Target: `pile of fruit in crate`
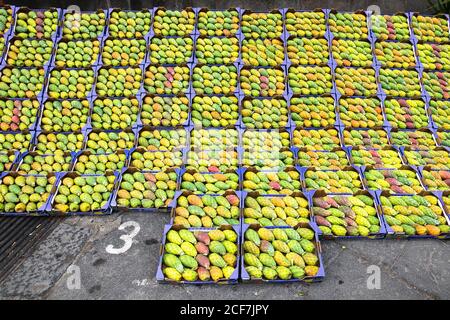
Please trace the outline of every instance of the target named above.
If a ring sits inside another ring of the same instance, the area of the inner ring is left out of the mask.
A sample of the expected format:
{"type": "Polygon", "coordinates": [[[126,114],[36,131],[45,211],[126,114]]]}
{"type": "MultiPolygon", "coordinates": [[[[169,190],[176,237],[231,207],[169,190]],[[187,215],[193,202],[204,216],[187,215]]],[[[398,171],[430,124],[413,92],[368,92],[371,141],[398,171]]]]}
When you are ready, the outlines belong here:
{"type": "Polygon", "coordinates": [[[419,14],[373,15],[367,12],[338,12],[326,9],[300,12],[291,9],[256,13],[245,9],[211,10],[199,7],[176,10],[157,8],[132,11],[113,9],[76,13],[63,9],[31,9],[6,5],[0,12],[0,215],[36,215],[103,214],[132,210],[170,213],[170,223],[165,227],[157,280],[170,282],[205,283],[248,281],[315,281],[324,278],[319,239],[353,238],[416,237],[450,238],[450,86],[450,43],[449,26],[446,16],[427,17],[419,14]]]}

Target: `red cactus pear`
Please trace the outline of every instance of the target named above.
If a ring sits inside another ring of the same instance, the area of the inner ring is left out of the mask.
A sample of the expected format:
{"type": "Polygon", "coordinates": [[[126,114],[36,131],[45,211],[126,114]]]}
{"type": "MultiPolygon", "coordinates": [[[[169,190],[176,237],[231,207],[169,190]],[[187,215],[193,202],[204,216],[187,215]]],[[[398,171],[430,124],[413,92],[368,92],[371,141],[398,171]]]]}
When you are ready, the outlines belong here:
{"type": "Polygon", "coordinates": [[[348,199],[348,198],[341,196],[335,196],[334,199],[339,205],[344,206],[350,206],[352,205],[348,199]]]}
{"type": "Polygon", "coordinates": [[[348,226],[352,226],[357,227],[358,225],[354,220],[348,217],[346,217],[343,219],[347,222],[348,226]]]}
{"type": "Polygon", "coordinates": [[[406,121],[413,121],[413,119],[411,115],[407,114],[405,114],[404,117],[406,121]]]}
{"type": "Polygon", "coordinates": [[[401,107],[408,107],[408,104],[406,100],[404,99],[399,99],[398,102],[401,107]]]}
{"type": "Polygon", "coordinates": [[[395,192],[395,193],[399,193],[400,194],[405,193],[405,192],[401,187],[394,185],[392,185],[391,188],[391,190],[395,192]]]}
{"type": "Polygon", "coordinates": [[[156,183],[156,178],[153,174],[149,173],[145,173],[144,176],[147,181],[154,182],[156,183]]]}
{"type": "Polygon", "coordinates": [[[196,261],[197,261],[199,265],[207,269],[209,269],[210,265],[210,261],[209,261],[208,257],[204,256],[205,255],[198,254],[196,257],[196,261]]]}
{"type": "Polygon", "coordinates": [[[406,128],[411,129],[413,129],[415,127],[413,123],[411,122],[406,122],[405,124],[406,128]]]}
{"type": "Polygon", "coordinates": [[[341,212],[342,211],[345,215],[345,216],[351,219],[355,219],[356,218],[356,214],[355,213],[351,208],[352,207],[347,206],[343,206],[339,208],[341,212]]]}
{"type": "Polygon", "coordinates": [[[327,197],[326,196],[325,200],[331,207],[338,208],[339,206],[339,204],[333,199],[335,198],[327,197]]]}
{"type": "Polygon", "coordinates": [[[174,67],[167,67],[167,72],[171,74],[172,75],[176,74],[175,73],[174,67]]]}
{"type": "Polygon", "coordinates": [[[440,177],[444,180],[450,179],[450,172],[446,171],[439,171],[439,173],[440,177]]]}
{"type": "Polygon", "coordinates": [[[377,151],[375,150],[369,150],[370,154],[374,157],[379,157],[379,155],[377,151]]]}
{"type": "Polygon", "coordinates": [[[313,204],[318,207],[326,209],[330,208],[331,205],[326,201],[324,199],[318,198],[314,198],[313,200],[313,204]]]}
{"type": "Polygon", "coordinates": [[[209,172],[220,172],[219,168],[215,166],[209,166],[208,169],[209,172]]]}
{"type": "Polygon", "coordinates": [[[226,198],[231,205],[234,206],[238,206],[239,204],[239,198],[235,195],[227,195],[226,198]]]}
{"type": "Polygon", "coordinates": [[[205,244],[205,245],[209,245],[210,241],[210,239],[208,233],[204,232],[196,231],[194,233],[195,238],[199,241],[205,244]]]}
{"type": "Polygon", "coordinates": [[[199,254],[203,254],[205,255],[209,254],[209,250],[208,246],[205,245],[205,244],[201,242],[197,242],[195,245],[195,247],[197,251],[199,254]]]}
{"type": "Polygon", "coordinates": [[[18,116],[16,115],[15,115],[11,117],[11,121],[17,124],[18,124],[20,120],[18,116]]]}
{"type": "Polygon", "coordinates": [[[275,181],[271,181],[269,184],[271,188],[277,190],[281,190],[281,187],[279,183],[275,181]]]}
{"type": "Polygon", "coordinates": [[[386,182],[387,182],[392,186],[397,186],[402,185],[394,178],[386,178],[386,182]]]}
{"type": "Polygon", "coordinates": [[[201,281],[206,281],[210,280],[210,275],[209,271],[205,268],[203,267],[199,267],[197,270],[198,276],[201,281]]]}
{"type": "Polygon", "coordinates": [[[331,228],[331,223],[324,218],[320,216],[316,216],[315,218],[316,222],[319,226],[325,226],[331,228]]]}

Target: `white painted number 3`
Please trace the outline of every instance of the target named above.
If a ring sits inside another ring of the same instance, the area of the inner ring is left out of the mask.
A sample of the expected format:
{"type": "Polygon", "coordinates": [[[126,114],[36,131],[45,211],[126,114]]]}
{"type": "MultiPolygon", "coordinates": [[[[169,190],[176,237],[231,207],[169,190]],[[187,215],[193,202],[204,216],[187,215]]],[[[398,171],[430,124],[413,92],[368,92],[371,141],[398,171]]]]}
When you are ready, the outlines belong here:
{"type": "Polygon", "coordinates": [[[106,252],[110,254],[122,254],[129,250],[131,247],[133,243],[133,238],[138,234],[140,230],[140,226],[137,222],[133,221],[127,221],[119,226],[118,230],[124,230],[127,228],[133,228],[130,233],[126,234],[120,236],[120,238],[124,243],[123,247],[117,248],[116,248],[111,244],[106,247],[106,252]]]}

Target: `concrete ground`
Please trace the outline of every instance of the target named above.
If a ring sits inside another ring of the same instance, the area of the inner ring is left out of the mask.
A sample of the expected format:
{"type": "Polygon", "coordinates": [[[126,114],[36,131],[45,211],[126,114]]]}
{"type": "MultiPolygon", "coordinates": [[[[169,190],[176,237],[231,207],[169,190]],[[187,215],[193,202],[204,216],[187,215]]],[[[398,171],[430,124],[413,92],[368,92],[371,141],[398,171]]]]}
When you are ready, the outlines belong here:
{"type": "Polygon", "coordinates": [[[107,217],[80,217],[66,218],[13,273],[0,284],[0,299],[276,299],[450,299],[450,247],[448,242],[436,240],[383,240],[323,241],[322,246],[326,272],[326,278],[322,283],[302,284],[242,284],[227,286],[164,285],[156,283],[155,276],[159,255],[160,241],[164,224],[169,222],[168,214],[126,213],[107,217]],[[121,237],[133,231],[137,232],[130,247],[126,246],[121,237]],[[379,267],[380,282],[378,287],[373,274],[379,267]],[[127,221],[129,226],[122,230],[118,227],[127,221]]]}

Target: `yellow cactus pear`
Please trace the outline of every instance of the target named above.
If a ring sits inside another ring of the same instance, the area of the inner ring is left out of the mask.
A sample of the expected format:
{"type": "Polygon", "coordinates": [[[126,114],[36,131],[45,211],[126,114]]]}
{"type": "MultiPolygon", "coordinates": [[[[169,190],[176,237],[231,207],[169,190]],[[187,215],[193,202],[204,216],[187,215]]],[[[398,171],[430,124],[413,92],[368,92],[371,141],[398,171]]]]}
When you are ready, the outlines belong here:
{"type": "Polygon", "coordinates": [[[217,281],[223,278],[224,276],[221,268],[216,266],[212,266],[210,270],[209,269],[212,280],[217,281]]]}
{"type": "Polygon", "coordinates": [[[183,279],[187,281],[196,281],[198,277],[198,276],[197,272],[191,269],[185,269],[183,273],[182,274],[183,279]]]}
{"type": "Polygon", "coordinates": [[[271,230],[270,230],[266,228],[259,228],[257,232],[259,236],[260,239],[268,241],[272,241],[274,240],[274,236],[271,230]]]}
{"type": "Polygon", "coordinates": [[[319,267],[310,265],[308,266],[306,266],[305,269],[304,269],[307,276],[316,276],[319,270],[319,267]]]}
{"type": "Polygon", "coordinates": [[[225,237],[228,241],[235,242],[236,242],[237,238],[237,235],[235,231],[231,230],[224,230],[223,232],[225,236],[225,237]]]}
{"type": "Polygon", "coordinates": [[[286,254],[286,258],[292,263],[290,264],[303,268],[305,267],[305,263],[302,257],[298,254],[294,252],[291,252],[286,254]]]}
{"type": "Polygon", "coordinates": [[[262,273],[263,271],[264,278],[270,280],[274,280],[277,276],[278,274],[276,270],[269,267],[264,267],[262,273]]]}
{"type": "Polygon", "coordinates": [[[226,240],[222,242],[225,248],[228,253],[235,254],[237,251],[237,245],[233,242],[226,240]]]}
{"type": "Polygon", "coordinates": [[[184,253],[192,257],[196,257],[197,255],[197,251],[192,243],[188,242],[183,242],[180,246],[184,253]]]}
{"type": "Polygon", "coordinates": [[[223,231],[219,230],[212,230],[208,232],[209,238],[212,240],[218,241],[220,242],[225,240],[225,235],[223,231]]]}
{"type": "Polygon", "coordinates": [[[284,229],[278,228],[276,229],[271,229],[273,230],[272,232],[275,239],[279,240],[284,241],[284,242],[289,240],[289,238],[284,229]]]}
{"type": "Polygon", "coordinates": [[[315,254],[307,252],[302,257],[306,265],[313,266],[317,264],[318,260],[318,258],[315,254]]]}
{"type": "Polygon", "coordinates": [[[291,265],[291,261],[288,260],[281,252],[277,251],[275,251],[274,256],[274,260],[276,261],[277,265],[281,266],[290,267],[291,265]]]}
{"type": "Polygon", "coordinates": [[[223,277],[226,279],[230,279],[233,274],[235,270],[236,269],[232,266],[227,266],[222,269],[223,277]]]}
{"type": "Polygon", "coordinates": [[[228,254],[223,255],[223,257],[222,257],[226,263],[230,266],[235,266],[236,260],[237,259],[235,255],[230,253],[226,253],[228,254]]]}
{"type": "Polygon", "coordinates": [[[163,271],[164,274],[168,279],[176,281],[180,281],[182,277],[182,275],[174,268],[170,267],[166,267],[163,271]]]}
{"type": "Polygon", "coordinates": [[[288,245],[284,242],[280,240],[274,240],[272,243],[272,244],[274,248],[282,253],[286,253],[290,252],[290,249],[288,245]]]}

